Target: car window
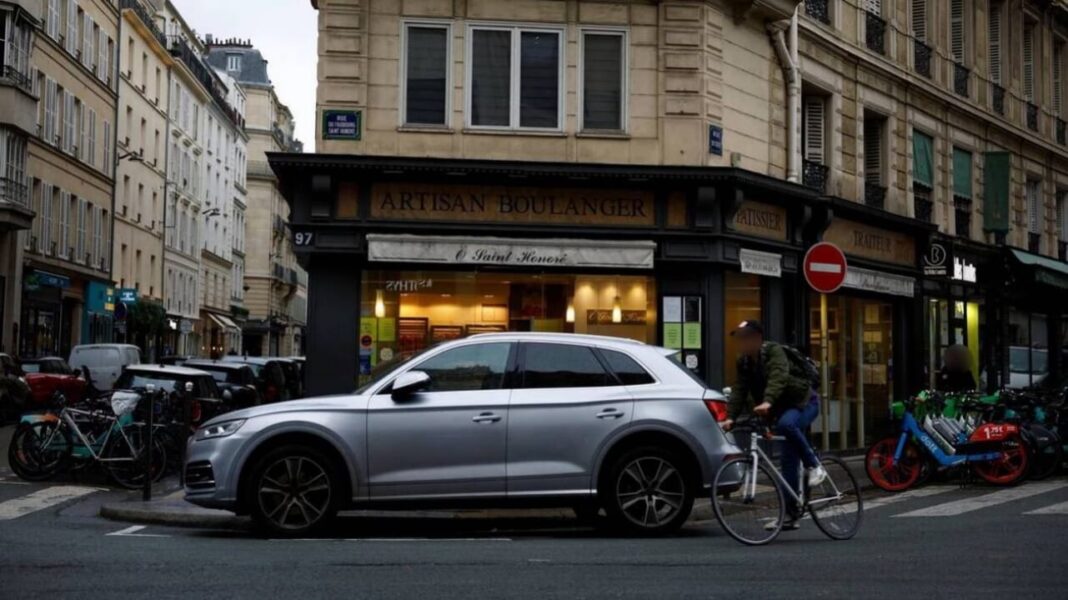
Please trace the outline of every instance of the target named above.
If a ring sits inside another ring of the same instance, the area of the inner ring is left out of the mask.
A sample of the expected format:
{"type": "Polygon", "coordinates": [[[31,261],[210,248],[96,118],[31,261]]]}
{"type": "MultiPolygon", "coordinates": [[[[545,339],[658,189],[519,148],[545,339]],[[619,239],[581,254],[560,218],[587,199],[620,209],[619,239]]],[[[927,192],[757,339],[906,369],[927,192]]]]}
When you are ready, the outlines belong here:
{"type": "Polygon", "coordinates": [[[127,370],[119,377],[114,386],[115,389],[136,389],[143,388],[150,384],[156,387],[156,389],[174,393],[180,380],[174,376],[166,374],[160,374],[138,373],[127,370]]]}
{"type": "Polygon", "coordinates": [[[93,368],[115,366],[121,363],[119,351],[113,348],[93,348],[91,349],[76,349],[72,358],[72,362],[93,368]]]}
{"type": "Polygon", "coordinates": [[[213,398],[217,399],[221,397],[221,395],[214,379],[209,376],[202,376],[194,378],[195,388],[195,396],[199,398],[213,398]]]}
{"type": "Polygon", "coordinates": [[[629,356],[621,352],[611,350],[601,349],[600,351],[611,369],[623,385],[639,385],[650,384],[655,382],[654,378],[639,364],[629,356]]]}
{"type": "Polygon", "coordinates": [[[523,345],[523,388],[532,388],[596,387],[614,384],[591,349],[583,346],[564,344],[530,343],[523,345]]]}
{"type": "Polygon", "coordinates": [[[125,351],[127,364],[140,364],[140,353],[138,349],[132,348],[126,348],[125,351]]]}
{"type": "Polygon", "coordinates": [[[445,351],[418,364],[413,368],[425,372],[431,379],[426,391],[466,391],[500,389],[506,370],[511,343],[486,343],[461,346],[445,351]]]}
{"type": "Polygon", "coordinates": [[[22,368],[23,372],[28,374],[41,372],[40,363],[23,363],[22,368]]]}

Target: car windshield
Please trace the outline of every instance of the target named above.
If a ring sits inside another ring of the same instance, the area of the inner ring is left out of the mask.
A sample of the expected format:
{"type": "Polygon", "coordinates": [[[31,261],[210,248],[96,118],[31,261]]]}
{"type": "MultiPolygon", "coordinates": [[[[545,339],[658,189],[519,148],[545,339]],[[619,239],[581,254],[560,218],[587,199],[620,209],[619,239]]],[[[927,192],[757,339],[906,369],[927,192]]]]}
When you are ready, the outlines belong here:
{"type": "Polygon", "coordinates": [[[137,389],[152,385],[161,390],[168,392],[174,392],[178,384],[183,382],[185,379],[173,375],[161,373],[138,373],[130,371],[125,371],[115,383],[115,389],[137,389]]]}
{"type": "Polygon", "coordinates": [[[236,370],[220,369],[214,369],[213,368],[200,365],[196,365],[195,368],[209,373],[216,382],[221,383],[226,383],[231,381],[235,381],[238,379],[236,370]]]}
{"type": "Polygon", "coordinates": [[[40,363],[23,363],[22,368],[23,372],[28,374],[41,372],[41,367],[40,363]]]}
{"type": "Polygon", "coordinates": [[[264,366],[259,364],[249,363],[245,363],[253,372],[254,376],[259,376],[260,373],[264,366]]]}
{"type": "Polygon", "coordinates": [[[396,368],[425,353],[435,346],[431,346],[413,354],[398,354],[389,360],[381,362],[372,368],[370,374],[370,379],[356,390],[355,394],[363,394],[374,387],[394,371],[396,368]]]}
{"type": "Polygon", "coordinates": [[[113,348],[89,348],[85,349],[75,349],[72,359],[77,363],[91,367],[106,367],[121,364],[121,360],[119,351],[113,348]]]}
{"type": "Polygon", "coordinates": [[[1010,371],[1014,373],[1032,373],[1037,374],[1046,373],[1048,369],[1048,352],[1045,350],[1031,349],[1030,354],[1031,358],[1030,363],[1028,358],[1029,348],[1025,347],[1010,347],[1010,371]]]}

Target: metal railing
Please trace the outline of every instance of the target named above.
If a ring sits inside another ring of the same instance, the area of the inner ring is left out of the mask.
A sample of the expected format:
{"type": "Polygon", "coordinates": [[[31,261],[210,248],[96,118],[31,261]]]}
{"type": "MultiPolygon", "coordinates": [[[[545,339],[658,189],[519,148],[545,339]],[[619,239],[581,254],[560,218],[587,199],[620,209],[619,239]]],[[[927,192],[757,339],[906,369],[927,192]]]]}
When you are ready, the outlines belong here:
{"type": "Polygon", "coordinates": [[[29,188],[24,182],[20,182],[7,178],[0,178],[0,200],[1,200],[29,208],[29,188]]]}
{"type": "Polygon", "coordinates": [[[2,76],[0,79],[11,82],[15,86],[30,94],[33,94],[33,83],[29,74],[23,72],[10,65],[4,65],[1,72],[2,76]]]}
{"type": "Polygon", "coordinates": [[[1035,104],[1031,102],[1027,102],[1026,107],[1026,124],[1027,128],[1033,131],[1037,131],[1039,127],[1038,123],[1039,119],[1039,107],[1035,104]]]}
{"type": "Polygon", "coordinates": [[[868,49],[881,54],[886,54],[885,43],[886,21],[878,15],[866,10],[866,26],[865,41],[868,49]]]}
{"type": "Polygon", "coordinates": [[[1041,254],[1041,233],[1028,232],[1028,251],[1034,254],[1041,254]]]}
{"type": "Polygon", "coordinates": [[[972,199],[960,196],[954,196],[954,207],[955,229],[957,236],[969,238],[971,233],[972,205],[972,199]]]}
{"type": "Polygon", "coordinates": [[[995,83],[991,83],[992,93],[992,108],[998,115],[1005,116],[1005,88],[995,83]]]}
{"type": "Polygon", "coordinates": [[[953,83],[954,85],[954,92],[960,96],[969,97],[969,87],[970,71],[967,67],[960,63],[953,63],[954,71],[953,83]]]}
{"type": "Polygon", "coordinates": [[[804,4],[806,14],[811,18],[828,25],[832,24],[829,5],[829,0],[805,0],[804,4]]]}
{"type": "Polygon", "coordinates": [[[156,24],[155,20],[141,4],[138,0],[120,0],[120,8],[130,10],[136,14],[161,45],[166,48],[168,46],[166,36],[159,29],[156,24]]]}
{"type": "Polygon", "coordinates": [[[914,197],[914,205],[915,219],[927,223],[933,223],[933,213],[934,203],[926,197],[918,195],[914,197]]]}
{"type": "Polygon", "coordinates": [[[885,199],[887,191],[887,187],[879,184],[873,181],[865,181],[865,205],[883,210],[885,206],[885,199]]]}
{"type": "Polygon", "coordinates": [[[914,66],[917,73],[925,77],[930,78],[932,72],[931,68],[932,48],[919,40],[914,40],[914,66]]]}
{"type": "Polygon", "coordinates": [[[279,147],[284,150],[288,150],[287,136],[280,126],[276,123],[272,123],[272,136],[279,147]]]}
{"type": "Polygon", "coordinates": [[[804,185],[825,194],[826,192],[829,170],[827,166],[811,160],[803,160],[803,166],[802,181],[804,185]]]}

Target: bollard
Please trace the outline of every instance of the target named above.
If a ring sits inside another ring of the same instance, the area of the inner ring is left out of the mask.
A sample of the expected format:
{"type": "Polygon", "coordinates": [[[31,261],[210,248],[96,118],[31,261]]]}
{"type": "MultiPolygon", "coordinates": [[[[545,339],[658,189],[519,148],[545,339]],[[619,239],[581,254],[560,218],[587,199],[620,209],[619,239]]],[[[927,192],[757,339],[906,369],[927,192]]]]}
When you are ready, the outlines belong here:
{"type": "Polygon", "coordinates": [[[183,434],[180,440],[180,471],[179,476],[180,484],[184,487],[184,467],[188,443],[188,439],[191,434],[193,425],[192,420],[192,403],[193,399],[192,394],[194,387],[193,382],[186,382],[184,386],[183,409],[183,434]]]}
{"type": "Polygon", "coordinates": [[[142,497],[143,501],[150,501],[152,496],[152,468],[151,455],[154,439],[155,386],[150,384],[146,386],[146,392],[142,397],[147,396],[149,401],[146,421],[147,431],[145,435],[145,444],[143,452],[145,466],[144,471],[144,479],[142,493],[142,497]]]}

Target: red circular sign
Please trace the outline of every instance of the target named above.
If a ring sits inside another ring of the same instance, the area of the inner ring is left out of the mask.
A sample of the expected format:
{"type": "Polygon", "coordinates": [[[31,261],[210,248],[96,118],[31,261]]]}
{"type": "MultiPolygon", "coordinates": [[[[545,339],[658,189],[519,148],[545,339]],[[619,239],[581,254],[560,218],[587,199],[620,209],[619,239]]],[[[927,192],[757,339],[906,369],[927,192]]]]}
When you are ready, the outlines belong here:
{"type": "Polygon", "coordinates": [[[368,348],[372,347],[373,342],[373,338],[369,335],[365,335],[361,337],[361,346],[368,348]]]}
{"type": "Polygon", "coordinates": [[[812,246],[806,253],[803,264],[803,271],[806,280],[815,291],[823,293],[833,293],[841,287],[845,280],[847,269],[847,261],[843,252],[836,245],[826,242],[821,242],[812,246]]]}

